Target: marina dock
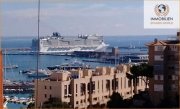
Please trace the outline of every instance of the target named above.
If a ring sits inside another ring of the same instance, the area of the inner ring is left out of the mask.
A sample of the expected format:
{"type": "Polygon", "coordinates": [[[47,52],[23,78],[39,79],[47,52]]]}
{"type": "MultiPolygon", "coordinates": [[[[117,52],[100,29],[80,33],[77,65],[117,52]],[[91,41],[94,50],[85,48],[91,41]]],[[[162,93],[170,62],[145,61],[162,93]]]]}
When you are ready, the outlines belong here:
{"type": "Polygon", "coordinates": [[[3,88],[4,94],[15,94],[19,93],[23,94],[28,93],[33,93],[34,91],[34,83],[32,82],[25,82],[11,81],[5,81],[3,84],[3,88]]]}
{"type": "Polygon", "coordinates": [[[35,99],[32,97],[26,97],[28,98],[23,97],[9,96],[4,96],[5,99],[7,103],[15,103],[20,104],[27,105],[31,103],[34,103],[35,99]]]}

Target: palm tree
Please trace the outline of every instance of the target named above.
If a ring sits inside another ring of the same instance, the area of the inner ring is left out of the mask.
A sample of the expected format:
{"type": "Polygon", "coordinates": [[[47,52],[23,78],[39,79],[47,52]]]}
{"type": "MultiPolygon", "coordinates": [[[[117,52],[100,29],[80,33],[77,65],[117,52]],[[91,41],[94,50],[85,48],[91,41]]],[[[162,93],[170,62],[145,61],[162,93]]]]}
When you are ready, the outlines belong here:
{"type": "Polygon", "coordinates": [[[149,79],[153,77],[153,66],[152,66],[148,64],[144,63],[140,65],[140,69],[139,76],[145,76],[146,78],[147,79],[141,78],[145,83],[146,85],[146,88],[145,86],[146,90],[149,83],[149,79]]]}
{"type": "Polygon", "coordinates": [[[136,95],[137,93],[137,80],[140,76],[141,78],[139,79],[142,79],[145,83],[146,85],[145,86],[146,90],[149,83],[149,79],[153,77],[153,66],[150,65],[145,63],[143,63],[139,65],[133,65],[130,69],[131,74],[127,74],[127,78],[130,78],[128,79],[133,80],[134,92],[136,95]],[[145,77],[147,78],[143,78],[143,76],[145,77]]]}
{"type": "Polygon", "coordinates": [[[131,74],[127,75],[127,77],[131,80],[133,80],[134,92],[136,95],[137,93],[137,80],[139,76],[140,68],[139,66],[133,65],[130,69],[131,74]]]}

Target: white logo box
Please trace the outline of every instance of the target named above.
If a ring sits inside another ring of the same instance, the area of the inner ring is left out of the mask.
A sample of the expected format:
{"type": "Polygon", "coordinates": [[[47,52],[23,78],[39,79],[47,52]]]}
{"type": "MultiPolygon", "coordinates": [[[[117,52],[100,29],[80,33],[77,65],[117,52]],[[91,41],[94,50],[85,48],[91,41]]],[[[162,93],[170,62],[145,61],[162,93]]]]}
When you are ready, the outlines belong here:
{"type": "Polygon", "coordinates": [[[144,0],[144,28],[147,29],[179,29],[180,27],[180,0],[144,0]],[[169,9],[169,11],[167,15],[165,16],[157,16],[157,14],[155,12],[155,7],[161,4],[168,5],[169,9]],[[170,18],[174,19],[170,21],[160,20],[152,20],[152,18],[157,18],[161,19],[162,17],[165,18],[170,18]]]}

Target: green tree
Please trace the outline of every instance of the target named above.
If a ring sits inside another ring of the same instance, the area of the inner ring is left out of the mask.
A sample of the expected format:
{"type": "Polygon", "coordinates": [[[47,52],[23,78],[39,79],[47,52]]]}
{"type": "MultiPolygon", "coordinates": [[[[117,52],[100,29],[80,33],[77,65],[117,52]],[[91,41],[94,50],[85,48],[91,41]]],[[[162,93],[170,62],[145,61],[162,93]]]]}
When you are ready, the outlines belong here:
{"type": "Polygon", "coordinates": [[[35,107],[35,103],[33,102],[28,104],[27,109],[34,109],[35,107]]]}
{"type": "Polygon", "coordinates": [[[63,102],[58,98],[50,98],[49,100],[43,103],[42,108],[70,108],[70,105],[68,103],[64,102],[63,102]]]}
{"type": "MultiPolygon", "coordinates": [[[[127,72],[127,78],[130,78],[128,79],[133,80],[134,93],[137,94],[137,81],[139,74],[140,70],[140,66],[136,65],[133,65],[130,69],[131,74],[128,74],[127,72]]],[[[132,88],[131,87],[131,89],[132,89],[132,88]]]]}
{"type": "Polygon", "coordinates": [[[149,92],[147,91],[143,91],[139,92],[139,93],[134,95],[132,99],[134,102],[132,105],[134,108],[153,108],[154,106],[150,98],[149,92]],[[141,103],[135,104],[138,103],[134,101],[138,101],[141,103]]]}
{"type": "Polygon", "coordinates": [[[133,80],[134,92],[136,95],[137,93],[137,81],[139,78],[140,76],[141,78],[139,79],[141,79],[145,82],[146,86],[146,90],[149,83],[149,79],[153,77],[153,66],[150,65],[145,63],[143,63],[139,65],[133,65],[130,69],[131,74],[128,74],[127,72],[127,78],[131,80],[133,80]],[[143,78],[142,76],[146,77],[147,78],[143,78]]]}
{"type": "Polygon", "coordinates": [[[124,98],[117,92],[113,92],[113,93],[110,97],[110,99],[107,103],[107,107],[110,108],[124,108],[128,107],[126,101],[122,99],[124,98]]]}
{"type": "Polygon", "coordinates": [[[139,66],[140,73],[139,71],[138,76],[145,76],[146,78],[147,79],[141,78],[145,83],[146,85],[146,90],[149,83],[151,77],[152,79],[153,75],[153,66],[152,66],[148,64],[144,63],[139,66]]]}

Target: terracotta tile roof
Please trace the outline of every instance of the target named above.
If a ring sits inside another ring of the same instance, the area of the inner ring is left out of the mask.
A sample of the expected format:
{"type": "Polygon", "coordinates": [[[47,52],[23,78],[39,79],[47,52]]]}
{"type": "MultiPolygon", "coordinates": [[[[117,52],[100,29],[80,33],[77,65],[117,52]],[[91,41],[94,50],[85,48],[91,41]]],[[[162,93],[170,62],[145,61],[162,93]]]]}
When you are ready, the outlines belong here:
{"type": "Polygon", "coordinates": [[[162,45],[166,45],[168,44],[164,41],[158,41],[156,42],[152,42],[145,45],[148,46],[153,46],[162,45]]]}

